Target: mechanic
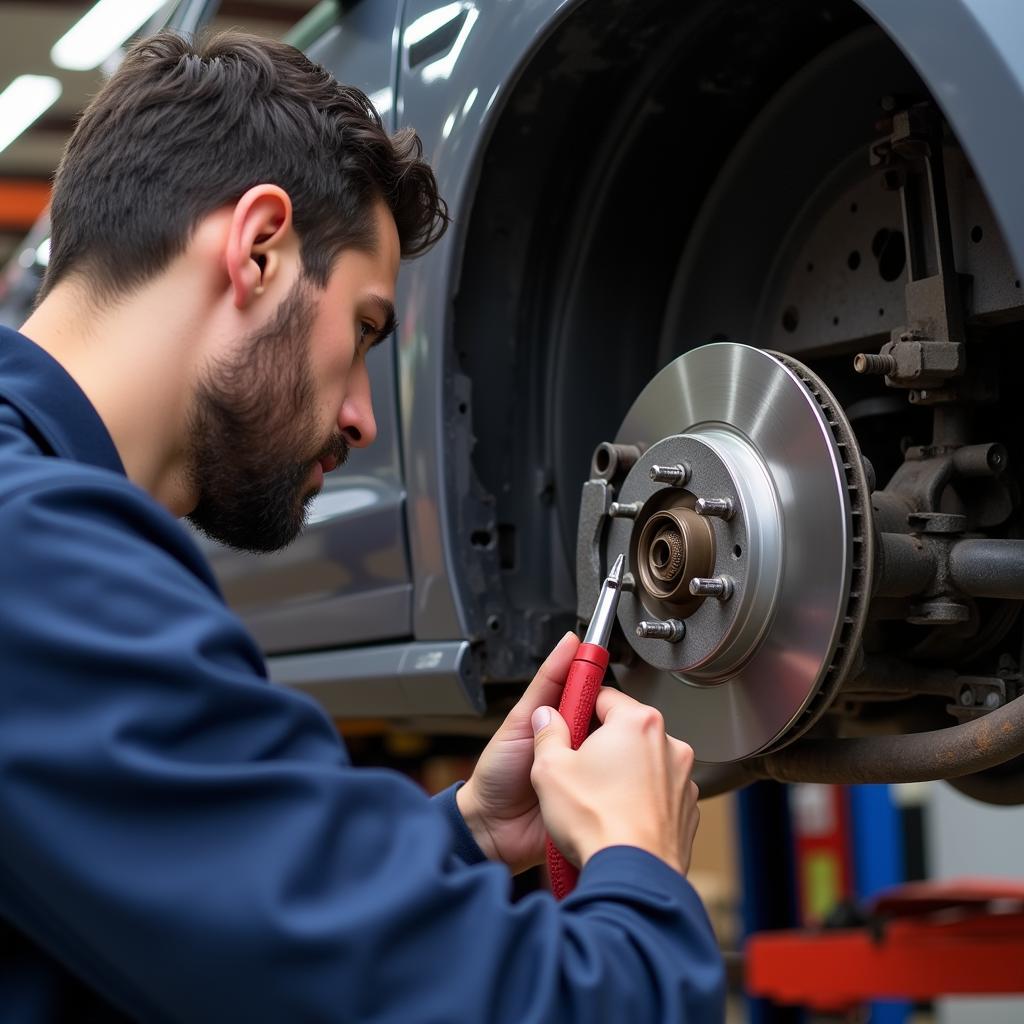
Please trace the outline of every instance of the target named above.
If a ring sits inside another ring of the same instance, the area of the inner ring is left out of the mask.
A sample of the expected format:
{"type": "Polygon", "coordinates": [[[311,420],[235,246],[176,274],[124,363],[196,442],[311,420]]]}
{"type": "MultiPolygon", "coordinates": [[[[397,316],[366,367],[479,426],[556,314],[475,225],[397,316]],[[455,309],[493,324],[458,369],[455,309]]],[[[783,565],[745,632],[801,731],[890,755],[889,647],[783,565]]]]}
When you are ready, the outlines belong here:
{"type": "Polygon", "coordinates": [[[565,636],[486,748],[468,782],[430,799],[400,773],[353,767],[330,721],[309,697],[269,683],[256,643],[224,602],[207,562],[177,517],[232,547],[270,552],[294,539],[324,474],[376,435],[365,358],[394,328],[393,297],[400,258],[424,252],[447,227],[447,210],[413,131],[388,136],[368,100],[286,45],[235,33],[195,43],[164,32],[137,45],[82,115],[54,180],[50,260],[37,307],[20,332],[0,332],[0,535],[3,539],[0,716],[0,1017],[4,1022],[69,1020],[474,1022],[720,1021],[724,973],[703,906],[684,877],[698,817],[690,747],[666,735],[658,713],[607,686],[598,699],[599,726],[577,753],[554,706],[578,641],[565,636]],[[512,902],[508,874],[542,862],[545,832],[583,869],[576,891],[560,904],[545,892],[512,902]]]}

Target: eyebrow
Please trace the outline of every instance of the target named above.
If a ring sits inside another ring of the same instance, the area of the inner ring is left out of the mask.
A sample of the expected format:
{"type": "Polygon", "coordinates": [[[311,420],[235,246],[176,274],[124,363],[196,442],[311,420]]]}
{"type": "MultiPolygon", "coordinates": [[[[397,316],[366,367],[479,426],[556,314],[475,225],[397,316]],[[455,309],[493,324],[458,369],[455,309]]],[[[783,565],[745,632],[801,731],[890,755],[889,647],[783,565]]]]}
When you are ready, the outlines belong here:
{"type": "Polygon", "coordinates": [[[369,347],[372,348],[380,344],[396,330],[398,324],[393,303],[382,296],[375,294],[370,294],[367,301],[376,308],[383,320],[383,325],[376,335],[374,340],[369,347]]]}

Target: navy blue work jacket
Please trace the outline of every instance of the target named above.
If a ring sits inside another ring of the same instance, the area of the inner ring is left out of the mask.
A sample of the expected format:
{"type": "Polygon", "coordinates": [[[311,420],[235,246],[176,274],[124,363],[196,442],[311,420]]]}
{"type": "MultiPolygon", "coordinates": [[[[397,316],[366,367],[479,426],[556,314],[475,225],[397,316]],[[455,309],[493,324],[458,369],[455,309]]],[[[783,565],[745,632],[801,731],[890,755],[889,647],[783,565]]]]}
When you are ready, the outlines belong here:
{"type": "Polygon", "coordinates": [[[634,847],[610,847],[590,859],[573,894],[560,905],[544,892],[511,903],[508,868],[484,860],[448,791],[433,801],[398,772],[353,767],[330,721],[309,697],[268,682],[262,655],[239,619],[226,605],[203,554],[175,518],[127,478],[111,438],[90,402],[57,361],[19,333],[0,328],[0,1022],[96,1021],[447,1024],[709,1022],[722,1020],[723,976],[720,956],[703,907],[689,884],[660,860],[634,847]]]}

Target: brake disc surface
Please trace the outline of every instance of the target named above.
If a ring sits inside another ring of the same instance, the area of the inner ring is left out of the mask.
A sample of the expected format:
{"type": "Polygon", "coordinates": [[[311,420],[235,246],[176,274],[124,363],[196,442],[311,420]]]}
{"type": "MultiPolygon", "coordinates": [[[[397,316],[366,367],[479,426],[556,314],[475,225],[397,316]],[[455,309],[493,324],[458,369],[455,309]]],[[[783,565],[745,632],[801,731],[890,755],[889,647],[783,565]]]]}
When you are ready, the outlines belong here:
{"type": "Polygon", "coordinates": [[[697,348],[677,358],[651,380],[625,418],[615,441],[642,447],[643,453],[622,482],[616,501],[637,511],[609,519],[605,551],[608,563],[623,553],[635,583],[619,602],[619,621],[638,656],[633,667],[613,669],[623,690],[662,710],[669,732],[690,742],[700,761],[720,763],[747,758],[798,735],[833,695],[852,642],[860,639],[865,531],[863,517],[864,472],[848,424],[824,385],[796,360],[727,342],[697,348]],[[685,634],[676,642],[637,635],[641,621],[682,621],[685,634]],[[688,585],[693,578],[724,581],[725,599],[693,596],[688,585]],[[683,467],[688,479],[675,485],[652,479],[652,467],[683,467]],[[713,516],[695,511],[700,498],[727,500],[729,512],[713,516]]]}

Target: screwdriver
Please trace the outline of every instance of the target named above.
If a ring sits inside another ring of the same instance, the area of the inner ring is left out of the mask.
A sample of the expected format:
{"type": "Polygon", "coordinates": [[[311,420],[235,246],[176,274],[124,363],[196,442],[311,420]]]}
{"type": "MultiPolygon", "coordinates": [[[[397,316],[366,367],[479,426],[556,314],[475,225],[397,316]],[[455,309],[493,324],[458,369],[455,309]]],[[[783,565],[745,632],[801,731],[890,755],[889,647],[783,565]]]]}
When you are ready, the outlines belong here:
{"type": "MultiPolygon", "coordinates": [[[[622,587],[624,557],[619,554],[602,586],[590,624],[571,664],[558,710],[569,727],[572,750],[578,749],[587,736],[597,697],[609,660],[608,643],[622,587]]],[[[561,854],[549,837],[546,846],[548,868],[552,892],[560,901],[575,887],[579,871],[561,854]]]]}

